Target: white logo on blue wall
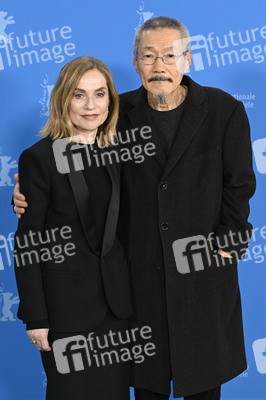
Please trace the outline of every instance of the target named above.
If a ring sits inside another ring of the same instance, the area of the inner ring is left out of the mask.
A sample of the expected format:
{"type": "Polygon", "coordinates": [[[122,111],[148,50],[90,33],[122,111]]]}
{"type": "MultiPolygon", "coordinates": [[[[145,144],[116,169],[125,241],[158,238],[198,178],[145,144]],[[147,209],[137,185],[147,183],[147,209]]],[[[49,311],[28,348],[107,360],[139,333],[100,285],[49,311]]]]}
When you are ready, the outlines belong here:
{"type": "Polygon", "coordinates": [[[5,292],[4,289],[4,285],[2,282],[0,285],[0,321],[2,322],[15,321],[17,320],[14,318],[13,312],[11,310],[12,306],[19,303],[19,299],[18,296],[14,296],[12,292],[5,292]]]}
{"type": "Polygon", "coordinates": [[[49,84],[48,85],[49,81],[48,75],[45,75],[45,79],[44,77],[42,84],[41,82],[42,92],[42,96],[39,102],[41,105],[40,117],[42,118],[50,116],[49,115],[49,104],[51,93],[53,89],[54,85],[49,84]]]}
{"type": "Polygon", "coordinates": [[[15,21],[12,16],[7,17],[8,13],[4,11],[0,11],[0,43],[2,42],[7,43],[9,38],[8,37],[8,33],[7,35],[6,30],[7,26],[15,23],[15,21]]]}
{"type": "Polygon", "coordinates": [[[5,30],[7,25],[15,22],[12,16],[10,20],[5,18],[7,13],[3,11],[0,11],[2,31],[2,40],[0,40],[0,71],[12,67],[23,67],[44,62],[52,61],[55,63],[62,63],[66,57],[71,57],[76,54],[75,50],[76,48],[74,43],[70,41],[72,38],[72,30],[70,26],[64,26],[51,28],[40,31],[34,31],[30,28],[26,33],[17,35],[13,32],[7,34],[5,30]]]}
{"type": "MultiPolygon", "coordinates": [[[[147,21],[149,19],[153,17],[154,13],[149,11],[144,11],[145,7],[144,1],[141,1],[141,4],[136,12],[139,14],[139,26],[143,23],[147,21]]],[[[136,27],[135,29],[137,29],[136,27]]]]}
{"type": "Polygon", "coordinates": [[[262,338],[264,339],[261,339],[254,341],[252,346],[253,348],[254,355],[257,368],[258,372],[262,374],[266,374],[266,338],[262,338]]]}
{"type": "Polygon", "coordinates": [[[47,377],[45,371],[44,370],[42,371],[43,377],[42,385],[45,389],[47,386],[47,377]]]}
{"type": "Polygon", "coordinates": [[[5,269],[5,266],[11,267],[11,256],[14,249],[14,232],[10,232],[7,237],[3,235],[0,234],[0,271],[5,269]]]}
{"type": "Polygon", "coordinates": [[[262,174],[266,174],[266,138],[261,138],[263,139],[259,139],[253,142],[253,149],[256,165],[258,172],[262,174]]]}
{"type": "Polygon", "coordinates": [[[192,60],[192,64],[194,67],[195,71],[203,70],[205,65],[210,66],[211,66],[211,57],[206,38],[202,35],[198,35],[190,37],[191,42],[192,60]]]}
{"type": "Polygon", "coordinates": [[[192,68],[196,71],[200,71],[210,67],[225,67],[229,65],[238,64],[244,62],[253,62],[257,64],[265,61],[266,55],[266,48],[265,44],[266,36],[266,26],[261,27],[257,27],[236,32],[231,29],[226,34],[215,34],[215,32],[211,32],[206,35],[196,35],[191,37],[192,63],[192,68]]]}
{"type": "MultiPolygon", "coordinates": [[[[16,160],[10,161],[12,160],[12,156],[8,156],[4,155],[6,156],[0,156],[0,186],[14,186],[14,183],[12,183],[12,180],[10,176],[11,170],[18,167],[17,161],[16,160]]],[[[0,149],[0,155],[2,152],[1,147],[0,149]]]]}

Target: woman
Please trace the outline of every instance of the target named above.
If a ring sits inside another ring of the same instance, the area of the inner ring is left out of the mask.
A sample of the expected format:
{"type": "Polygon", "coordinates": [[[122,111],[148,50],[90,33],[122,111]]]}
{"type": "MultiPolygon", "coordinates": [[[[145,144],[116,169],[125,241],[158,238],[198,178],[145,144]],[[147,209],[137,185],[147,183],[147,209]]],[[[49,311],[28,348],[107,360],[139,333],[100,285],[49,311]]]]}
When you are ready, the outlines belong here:
{"type": "Polygon", "coordinates": [[[42,131],[43,139],[24,151],[19,161],[20,189],[29,202],[29,207],[19,221],[15,243],[15,271],[20,299],[18,316],[26,325],[27,333],[31,341],[41,352],[42,361],[47,377],[47,400],[129,399],[127,363],[106,363],[99,366],[100,351],[112,351],[111,344],[100,340],[109,332],[123,332],[127,326],[127,318],[131,312],[128,275],[126,257],[116,234],[119,205],[119,166],[111,163],[97,164],[94,153],[113,145],[118,114],[118,96],[109,70],[101,61],[84,55],[73,60],[62,68],[51,95],[49,119],[42,131]],[[89,347],[88,337],[94,337],[94,347],[89,347]]]}

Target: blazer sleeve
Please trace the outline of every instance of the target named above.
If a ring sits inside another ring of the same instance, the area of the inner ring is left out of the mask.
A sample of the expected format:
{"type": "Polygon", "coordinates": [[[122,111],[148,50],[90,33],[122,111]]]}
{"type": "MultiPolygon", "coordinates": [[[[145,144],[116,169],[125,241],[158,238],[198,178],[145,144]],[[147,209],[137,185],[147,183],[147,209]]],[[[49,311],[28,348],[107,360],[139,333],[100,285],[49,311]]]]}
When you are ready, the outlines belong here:
{"type": "MultiPolygon", "coordinates": [[[[250,137],[250,128],[248,119],[242,102],[239,102],[234,111],[228,123],[223,142],[223,184],[222,205],[219,225],[217,227],[214,236],[218,238],[220,243],[227,243],[223,238],[228,238],[228,246],[222,248],[223,250],[230,253],[234,257],[238,259],[243,259],[251,237],[253,226],[248,222],[249,210],[249,200],[255,192],[256,182],[252,164],[252,149],[250,137]]],[[[219,247],[217,243],[215,247],[219,247]]]]}
{"type": "Polygon", "coordinates": [[[44,327],[48,327],[48,318],[42,281],[40,254],[41,245],[37,238],[37,233],[44,231],[46,217],[49,201],[50,183],[48,166],[44,156],[35,153],[31,148],[24,151],[21,155],[19,159],[20,190],[25,196],[28,202],[28,206],[25,212],[19,220],[17,230],[15,235],[14,258],[15,273],[20,301],[18,312],[17,316],[25,323],[32,323],[42,321],[44,327]]]}

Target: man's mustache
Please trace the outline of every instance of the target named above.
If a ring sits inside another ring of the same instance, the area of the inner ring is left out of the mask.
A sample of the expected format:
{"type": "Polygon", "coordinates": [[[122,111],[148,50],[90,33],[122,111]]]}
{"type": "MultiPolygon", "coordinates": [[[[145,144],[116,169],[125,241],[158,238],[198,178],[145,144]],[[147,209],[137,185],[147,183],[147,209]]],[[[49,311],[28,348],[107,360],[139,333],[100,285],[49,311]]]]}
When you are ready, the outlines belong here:
{"type": "Polygon", "coordinates": [[[172,82],[174,81],[170,78],[168,78],[164,76],[155,76],[151,77],[148,81],[148,82],[157,81],[167,81],[172,82]]]}

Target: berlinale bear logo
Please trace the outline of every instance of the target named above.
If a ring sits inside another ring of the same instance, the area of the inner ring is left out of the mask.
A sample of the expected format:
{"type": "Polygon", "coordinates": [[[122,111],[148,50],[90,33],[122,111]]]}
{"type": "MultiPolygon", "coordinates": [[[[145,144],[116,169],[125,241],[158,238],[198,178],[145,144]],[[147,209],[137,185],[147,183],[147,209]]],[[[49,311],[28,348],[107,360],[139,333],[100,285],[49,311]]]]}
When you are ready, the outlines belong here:
{"type": "MultiPolygon", "coordinates": [[[[11,179],[9,175],[11,169],[19,167],[16,161],[15,160],[11,161],[10,162],[11,158],[10,156],[0,156],[0,186],[14,186],[11,179]]],[[[1,150],[0,152],[1,154],[1,150]]]]}
{"type": "Polygon", "coordinates": [[[19,300],[18,296],[13,296],[13,292],[4,292],[4,285],[5,284],[1,283],[0,288],[0,320],[1,322],[12,321],[16,321],[12,312],[11,313],[11,308],[14,304],[18,304],[19,300]]]}
{"type": "MultiPolygon", "coordinates": [[[[149,11],[144,11],[145,7],[144,1],[141,1],[142,5],[140,5],[138,10],[136,11],[139,16],[139,26],[143,23],[145,22],[149,19],[153,17],[154,13],[149,11]]],[[[137,30],[137,28],[134,29],[137,30]]]]}
{"type": "Polygon", "coordinates": [[[0,11],[0,41],[8,42],[9,38],[6,32],[5,32],[7,25],[14,24],[15,22],[12,15],[7,18],[6,17],[8,13],[4,11],[0,11]]]}

